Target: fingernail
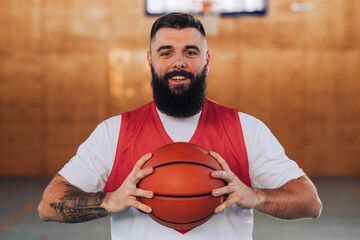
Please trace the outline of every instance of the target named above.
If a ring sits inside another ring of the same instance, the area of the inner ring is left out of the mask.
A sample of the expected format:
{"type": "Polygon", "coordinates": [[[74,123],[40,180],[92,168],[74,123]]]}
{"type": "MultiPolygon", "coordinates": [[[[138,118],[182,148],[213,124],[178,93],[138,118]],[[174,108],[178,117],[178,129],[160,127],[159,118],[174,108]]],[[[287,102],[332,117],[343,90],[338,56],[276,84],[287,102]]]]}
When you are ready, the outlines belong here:
{"type": "Polygon", "coordinates": [[[213,193],[213,195],[218,195],[219,193],[219,191],[218,190],[214,190],[213,193]]]}
{"type": "Polygon", "coordinates": [[[148,192],[147,195],[147,196],[151,198],[152,196],[152,192],[148,192]]]}
{"type": "Polygon", "coordinates": [[[146,208],[147,213],[149,213],[153,210],[149,207],[146,208]]]}
{"type": "Polygon", "coordinates": [[[214,212],[216,213],[216,214],[220,212],[220,209],[218,208],[216,208],[214,212]]]}
{"type": "Polygon", "coordinates": [[[150,158],[152,154],[150,153],[148,153],[144,156],[146,156],[146,158],[150,158]]]}

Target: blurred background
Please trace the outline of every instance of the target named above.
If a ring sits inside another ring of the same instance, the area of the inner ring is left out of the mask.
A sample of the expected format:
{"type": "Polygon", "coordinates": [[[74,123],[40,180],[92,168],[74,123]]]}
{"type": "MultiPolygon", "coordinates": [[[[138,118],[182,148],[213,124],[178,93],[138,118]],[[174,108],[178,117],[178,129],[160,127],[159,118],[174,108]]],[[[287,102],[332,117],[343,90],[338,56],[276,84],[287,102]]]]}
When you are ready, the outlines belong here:
{"type": "MultiPolygon", "coordinates": [[[[75,154],[78,147],[103,120],[140,106],[151,100],[150,73],[146,60],[150,29],[157,16],[145,14],[145,0],[68,0],[64,1],[48,0],[0,0],[0,165],[1,201],[10,201],[4,196],[22,179],[42,187],[30,202],[37,200],[49,179],[75,154]]],[[[298,0],[268,0],[266,4],[266,13],[258,15],[231,15],[212,19],[204,17],[209,33],[207,43],[211,53],[210,72],[208,78],[208,97],[224,105],[236,108],[260,119],[269,127],[285,149],[288,156],[296,161],[311,178],[318,179],[320,185],[327,179],[331,186],[335,183],[345,182],[342,190],[358,203],[360,196],[360,27],[360,0],[298,0]],[[207,26],[210,21],[216,21],[216,28],[207,26]]],[[[9,206],[1,209],[3,224],[13,216],[9,206]]],[[[357,213],[351,221],[359,224],[359,204],[357,203],[357,213]]],[[[12,229],[1,224],[0,231],[12,229]]],[[[36,239],[46,239],[45,235],[37,235],[36,239]]],[[[15,212],[24,207],[15,207],[15,212]]],[[[13,198],[20,201],[21,196],[13,198]]]]}

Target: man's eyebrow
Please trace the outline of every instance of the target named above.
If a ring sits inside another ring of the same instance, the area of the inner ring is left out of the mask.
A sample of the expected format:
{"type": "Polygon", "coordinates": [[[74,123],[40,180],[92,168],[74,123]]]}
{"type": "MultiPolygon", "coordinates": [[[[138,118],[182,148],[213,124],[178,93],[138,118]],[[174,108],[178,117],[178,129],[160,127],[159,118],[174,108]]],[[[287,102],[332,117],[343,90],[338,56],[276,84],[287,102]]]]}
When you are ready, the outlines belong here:
{"type": "MultiPolygon", "coordinates": [[[[164,46],[160,46],[157,50],[157,52],[159,52],[163,50],[173,49],[172,48],[174,47],[170,45],[162,45],[164,46]]],[[[200,52],[200,48],[198,46],[194,45],[186,45],[185,48],[186,50],[193,49],[199,52],[200,52]]]]}
{"type": "Polygon", "coordinates": [[[160,46],[157,50],[157,52],[161,52],[159,51],[166,49],[164,50],[171,49],[172,49],[172,46],[170,45],[163,45],[165,46],[160,46]]]}
{"type": "Polygon", "coordinates": [[[198,46],[194,45],[188,45],[184,47],[186,48],[184,49],[188,49],[186,50],[190,49],[194,49],[198,51],[199,52],[200,52],[200,48],[198,46]]]}

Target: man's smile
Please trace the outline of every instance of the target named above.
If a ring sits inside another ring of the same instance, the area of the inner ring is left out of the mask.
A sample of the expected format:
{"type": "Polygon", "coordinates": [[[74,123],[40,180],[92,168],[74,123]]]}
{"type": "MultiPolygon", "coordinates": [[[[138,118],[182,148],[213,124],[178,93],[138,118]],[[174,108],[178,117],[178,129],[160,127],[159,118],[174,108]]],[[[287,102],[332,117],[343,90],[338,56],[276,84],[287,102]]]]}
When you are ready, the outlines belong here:
{"type": "Polygon", "coordinates": [[[174,76],[170,78],[169,79],[169,84],[175,84],[175,85],[188,83],[189,85],[191,81],[190,80],[190,79],[184,76],[182,76],[176,75],[178,76],[174,76]]]}
{"type": "Polygon", "coordinates": [[[174,76],[170,79],[175,80],[183,80],[187,78],[184,76],[174,76]]]}

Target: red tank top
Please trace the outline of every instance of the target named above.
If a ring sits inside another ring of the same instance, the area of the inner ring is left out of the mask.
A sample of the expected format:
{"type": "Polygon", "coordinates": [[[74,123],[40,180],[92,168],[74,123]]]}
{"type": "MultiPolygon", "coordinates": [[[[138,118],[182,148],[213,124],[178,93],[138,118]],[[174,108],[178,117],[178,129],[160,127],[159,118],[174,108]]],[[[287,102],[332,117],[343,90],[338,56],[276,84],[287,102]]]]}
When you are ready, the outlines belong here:
{"type": "MultiPolygon", "coordinates": [[[[145,153],[153,152],[157,149],[167,144],[174,143],[167,134],[162,124],[153,101],[147,104],[135,110],[122,114],[120,130],[115,159],[112,170],[105,187],[104,191],[109,192],[118,189],[131,171],[136,161],[140,159],[145,153]]],[[[241,126],[238,113],[238,110],[225,107],[218,104],[206,98],[196,131],[189,142],[200,146],[209,151],[213,151],[219,153],[226,161],[230,168],[239,179],[248,186],[251,186],[247,155],[241,126]]]]}

